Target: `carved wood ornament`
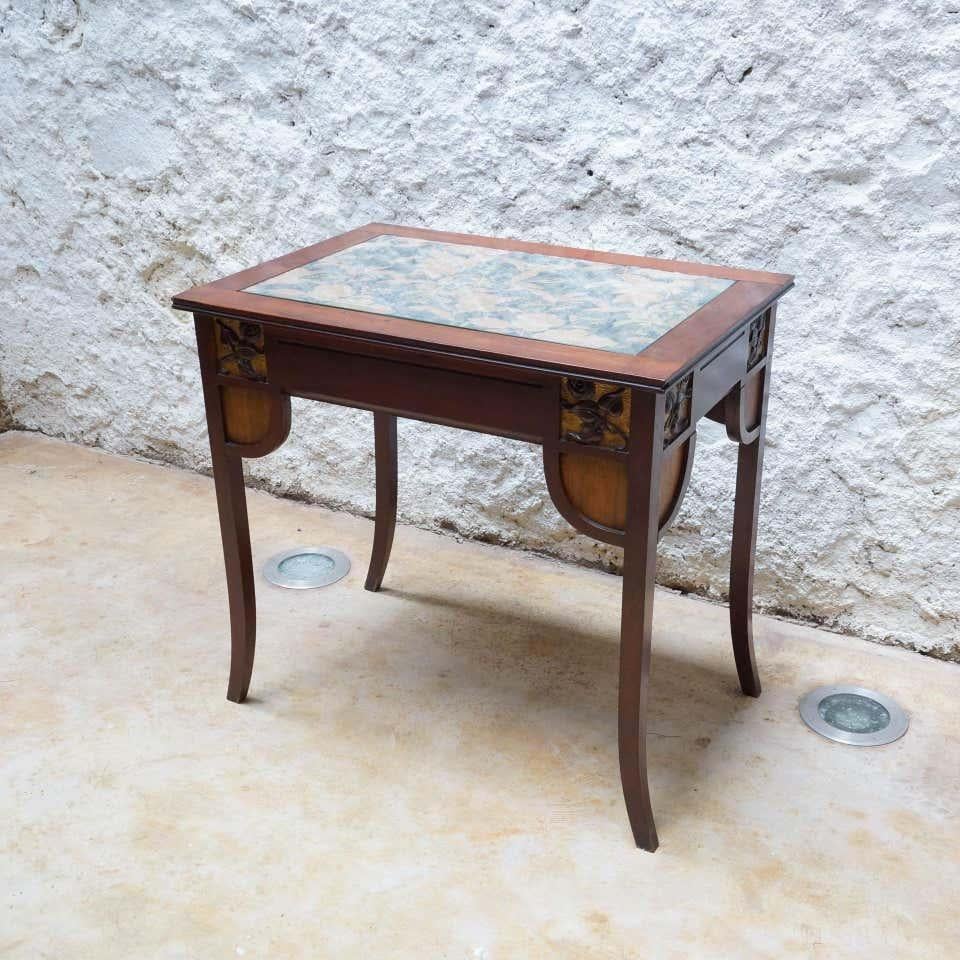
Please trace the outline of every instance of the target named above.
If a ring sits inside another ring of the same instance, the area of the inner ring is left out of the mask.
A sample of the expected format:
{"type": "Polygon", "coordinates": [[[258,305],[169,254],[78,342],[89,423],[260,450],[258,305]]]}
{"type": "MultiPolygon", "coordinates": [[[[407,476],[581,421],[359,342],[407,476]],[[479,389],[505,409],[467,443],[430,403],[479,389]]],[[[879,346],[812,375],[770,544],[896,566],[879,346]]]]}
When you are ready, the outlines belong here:
{"type": "Polygon", "coordinates": [[[693,375],[689,374],[670,386],[666,392],[665,401],[664,446],[667,446],[683,433],[690,425],[691,420],[693,375]]]}
{"type": "Polygon", "coordinates": [[[766,354],[767,344],[768,315],[766,312],[749,323],[749,340],[747,370],[749,370],[762,360],[766,354]]]}
{"type": "Polygon", "coordinates": [[[561,439],[588,445],[599,446],[621,452],[627,450],[630,427],[630,393],[626,387],[578,378],[564,377],[561,382],[561,439]]]}
{"type": "Polygon", "coordinates": [[[262,326],[255,322],[216,317],[216,328],[218,374],[239,377],[264,383],[267,379],[267,370],[262,326]]]}

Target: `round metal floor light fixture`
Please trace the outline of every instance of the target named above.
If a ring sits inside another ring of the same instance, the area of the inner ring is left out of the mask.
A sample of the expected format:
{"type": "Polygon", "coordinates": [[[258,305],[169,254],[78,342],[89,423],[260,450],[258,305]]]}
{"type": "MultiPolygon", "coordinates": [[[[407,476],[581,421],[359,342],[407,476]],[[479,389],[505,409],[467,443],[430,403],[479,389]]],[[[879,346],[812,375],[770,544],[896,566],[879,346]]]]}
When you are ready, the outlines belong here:
{"type": "Polygon", "coordinates": [[[828,739],[849,745],[872,746],[887,744],[899,739],[908,730],[908,716],[897,703],[885,695],[862,687],[843,685],[830,685],[816,688],[804,696],[799,705],[800,716],[810,728],[828,739]]]}
{"type": "Polygon", "coordinates": [[[307,589],[325,586],[341,580],[350,571],[350,562],[347,556],[339,550],[327,547],[302,547],[285,551],[270,558],[263,568],[263,575],[270,582],[278,586],[295,589],[307,589]]]}

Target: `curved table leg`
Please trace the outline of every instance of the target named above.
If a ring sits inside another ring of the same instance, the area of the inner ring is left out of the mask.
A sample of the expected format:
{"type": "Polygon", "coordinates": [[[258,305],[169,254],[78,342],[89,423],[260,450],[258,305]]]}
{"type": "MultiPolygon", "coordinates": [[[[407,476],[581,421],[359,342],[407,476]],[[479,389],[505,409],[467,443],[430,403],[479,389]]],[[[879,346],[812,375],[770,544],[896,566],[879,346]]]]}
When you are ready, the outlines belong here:
{"type": "Polygon", "coordinates": [[[651,650],[652,622],[659,520],[659,488],[664,416],[664,396],[634,391],[632,401],[634,408],[628,468],[629,490],[624,546],[618,731],[621,779],[629,820],[637,846],[651,852],[657,849],[658,839],[651,806],[647,774],[646,741],[646,721],[651,650]]]}
{"type": "Polygon", "coordinates": [[[364,589],[375,592],[380,589],[391,551],[395,530],[397,499],[397,427],[396,416],[374,411],[376,491],[375,533],[370,563],[364,589]]]}
{"type": "MultiPolygon", "coordinates": [[[[256,609],[254,576],[242,464],[242,458],[263,456],[278,448],[287,437],[290,427],[290,398],[264,384],[263,377],[250,377],[246,371],[230,371],[227,383],[219,383],[220,363],[235,358],[232,345],[240,334],[234,331],[227,347],[218,341],[217,329],[239,322],[197,315],[195,322],[228,591],[231,631],[231,659],[227,698],[240,704],[247,697],[254,661],[256,634],[256,609]],[[227,353],[231,356],[225,359],[218,354],[227,353]]],[[[244,323],[242,332],[248,352],[258,364],[263,361],[263,332],[256,323],[244,323]]]]}
{"type": "Polygon", "coordinates": [[[739,681],[744,694],[755,697],[760,696],[761,688],[753,645],[752,618],[754,562],[763,454],[763,431],[760,436],[750,444],[739,444],[736,489],[730,569],[729,612],[733,649],[739,681]]]}
{"type": "Polygon", "coordinates": [[[737,476],[730,567],[729,596],[729,613],[733,651],[741,689],[748,696],[757,697],[762,693],[754,650],[752,624],[755,553],[771,368],[771,352],[775,321],[775,307],[766,315],[766,338],[763,344],[765,363],[756,370],[749,381],[737,387],[727,399],[727,432],[738,444],[737,476]]]}
{"type": "Polygon", "coordinates": [[[256,630],[256,605],[253,567],[241,457],[230,454],[212,444],[214,474],[228,590],[231,630],[231,659],[227,699],[241,704],[246,699],[251,679],[255,652],[256,630]]]}

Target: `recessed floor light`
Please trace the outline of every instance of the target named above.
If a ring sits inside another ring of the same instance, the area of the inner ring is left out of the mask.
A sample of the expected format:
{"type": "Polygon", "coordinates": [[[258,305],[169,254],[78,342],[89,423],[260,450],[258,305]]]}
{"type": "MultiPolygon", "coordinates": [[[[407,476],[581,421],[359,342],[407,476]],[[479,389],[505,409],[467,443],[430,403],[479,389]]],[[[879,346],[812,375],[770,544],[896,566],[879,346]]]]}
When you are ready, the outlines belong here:
{"type": "Polygon", "coordinates": [[[350,571],[350,561],[341,551],[327,547],[306,547],[285,551],[270,558],[263,568],[263,575],[270,582],[279,586],[295,589],[307,589],[329,585],[343,578],[350,571]]]}
{"type": "Polygon", "coordinates": [[[907,731],[909,720],[900,706],[886,695],[861,687],[845,685],[829,685],[817,688],[804,696],[799,705],[800,716],[810,728],[828,739],[849,745],[872,746],[887,744],[900,738],[907,731]]]}

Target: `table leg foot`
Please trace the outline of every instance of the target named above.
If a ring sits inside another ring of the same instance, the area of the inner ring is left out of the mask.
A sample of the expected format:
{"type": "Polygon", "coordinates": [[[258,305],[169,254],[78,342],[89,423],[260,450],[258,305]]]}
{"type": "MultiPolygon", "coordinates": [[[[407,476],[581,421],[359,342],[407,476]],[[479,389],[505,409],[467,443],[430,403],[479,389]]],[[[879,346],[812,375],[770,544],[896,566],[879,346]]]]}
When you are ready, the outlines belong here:
{"type": "Polygon", "coordinates": [[[739,445],[730,574],[729,611],[733,650],[742,692],[748,696],[759,697],[761,689],[753,642],[752,618],[754,560],[762,462],[762,436],[750,443],[739,445]]]}
{"type": "Polygon", "coordinates": [[[764,390],[760,429],[752,442],[738,444],[737,477],[730,567],[729,612],[733,650],[741,689],[747,696],[758,697],[762,691],[754,651],[752,621],[754,564],[764,447],[766,394],[764,390]]]}
{"type": "Polygon", "coordinates": [[[619,762],[625,803],[634,839],[639,848],[652,852],[659,846],[648,786],[646,739],[649,676],[651,656],[652,620],[659,526],[659,490],[663,440],[664,409],[663,396],[635,391],[632,400],[635,413],[634,426],[631,432],[628,468],[628,500],[624,544],[618,719],[619,762]]]}
{"type": "MultiPolygon", "coordinates": [[[[628,815],[636,846],[651,852],[657,848],[658,842],[651,804],[647,773],[646,722],[652,631],[653,571],[647,557],[624,558],[624,594],[621,630],[621,644],[618,731],[619,758],[622,786],[628,815]]],[[[653,570],[655,570],[655,534],[650,549],[654,554],[653,570]]]]}
{"type": "Polygon", "coordinates": [[[376,507],[374,541],[364,589],[375,592],[380,589],[390,555],[395,531],[397,500],[397,428],[396,417],[387,413],[374,412],[376,489],[376,507]]]}
{"type": "Polygon", "coordinates": [[[231,629],[231,661],[227,696],[228,700],[239,703],[245,700],[250,684],[254,660],[256,635],[256,609],[253,565],[241,457],[218,452],[214,457],[214,472],[227,581],[231,629]]]}
{"type": "MultiPolygon", "coordinates": [[[[652,810],[648,783],[646,749],[646,724],[643,707],[638,704],[635,697],[624,697],[621,692],[619,724],[619,746],[621,779],[626,808],[633,836],[637,847],[652,852],[656,850],[659,843],[652,810]]],[[[647,696],[644,690],[643,699],[647,696]]]]}

